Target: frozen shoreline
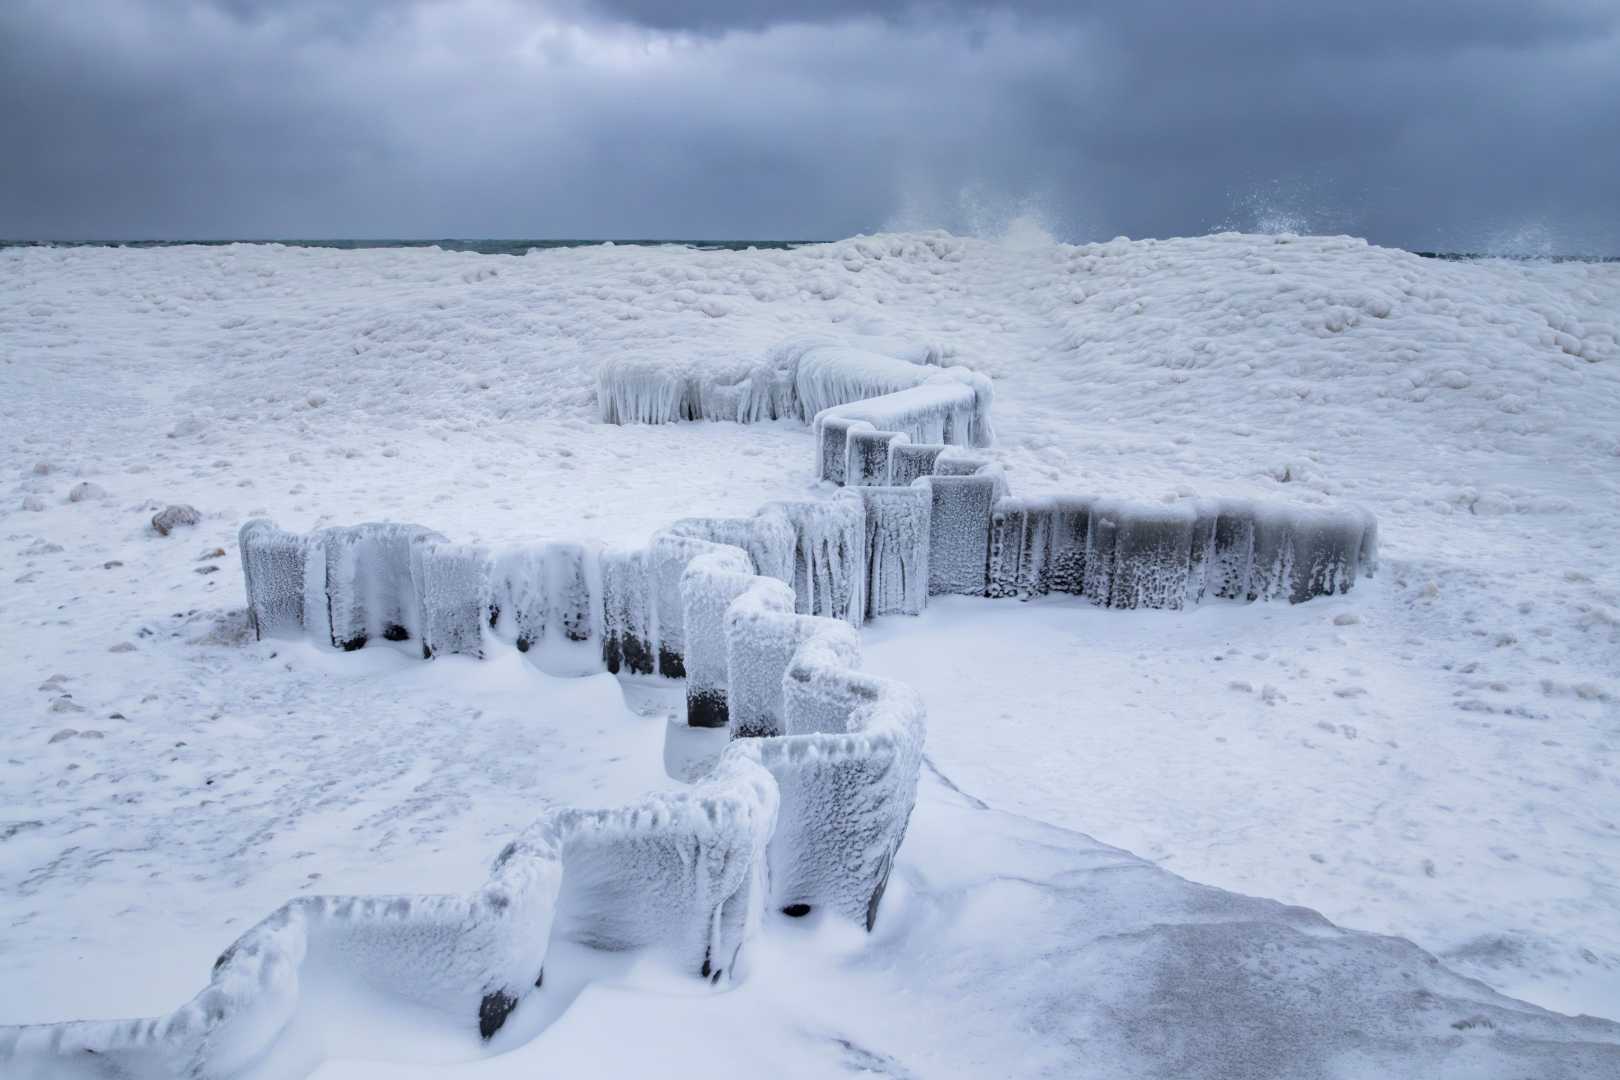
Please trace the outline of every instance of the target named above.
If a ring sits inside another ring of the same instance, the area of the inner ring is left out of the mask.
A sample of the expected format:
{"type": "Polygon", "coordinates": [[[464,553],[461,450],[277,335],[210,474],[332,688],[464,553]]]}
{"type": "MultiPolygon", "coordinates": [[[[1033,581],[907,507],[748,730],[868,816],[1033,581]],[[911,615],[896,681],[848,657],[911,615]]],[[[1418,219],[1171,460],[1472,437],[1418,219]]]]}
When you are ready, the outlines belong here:
{"type": "MultiPolygon", "coordinates": [[[[604,428],[589,422],[595,359],[625,352],[744,352],[808,330],[880,340],[925,340],[996,377],[1001,454],[1022,492],[1078,487],[1151,497],[1172,490],[1360,500],[1379,512],[1392,578],[1362,628],[1279,629],[1267,664],[1308,672],[1352,640],[1364,695],[1309,694],[1304,738],[1346,742],[1344,726],[1430,747],[1397,788],[1344,753],[1318,778],[1316,840],[1346,856],[1318,863],[1226,805],[1208,830],[1177,827],[1201,792],[1185,782],[1133,788],[1144,827],[1112,826],[1195,878],[1314,906],[1348,925],[1409,936],[1487,981],[1555,1007],[1616,1014],[1620,845],[1604,810],[1615,801],[1616,624],[1615,350],[1601,320],[1620,295],[1615,268],[1442,265],[1337,241],[1233,239],[1024,251],[939,237],[858,241],[799,251],[742,254],[586,249],[529,257],[487,276],[478,257],[426,252],[0,251],[7,500],[8,595],[0,604],[9,730],[0,861],[8,925],[22,955],[62,969],[53,996],[7,979],[4,1021],[120,1010],[113,979],[105,1008],[60,1007],[85,991],[61,951],[75,937],[81,965],[142,926],[190,928],[216,952],[226,910],[257,914],[297,890],[273,837],[303,817],[313,864],[374,888],[412,848],[390,820],[400,812],[489,838],[502,826],[454,797],[435,812],[435,762],[455,753],[450,732],[423,743],[418,769],[344,804],[320,788],[398,752],[358,719],[406,714],[421,732],[441,721],[380,682],[358,695],[319,663],[282,689],[239,642],[240,583],[232,558],[207,575],[196,560],[259,509],[294,527],[365,517],[427,520],[465,539],[636,535],[690,513],[740,513],[808,482],[809,436],[795,425],[604,428]],[[356,755],[314,782],[308,817],[287,802],[303,779],[259,773],[303,695],[320,702],[325,723],[305,721],[356,755]],[[144,535],[145,500],[193,502],[209,515],[198,529],[164,541],[144,535]],[[1357,841],[1355,810],[1392,794],[1406,819],[1357,841]],[[241,782],[240,811],[223,821],[202,804],[225,771],[241,782]],[[224,890],[198,905],[180,867],[210,850],[193,868],[224,890]],[[1440,762],[1462,744],[1475,764],[1460,778],[1440,762]],[[88,480],[109,496],[70,504],[66,491],[88,480]],[[70,677],[56,692],[35,690],[56,672],[70,677]],[[103,734],[48,740],[64,728],[103,734]]],[[[1209,716],[1253,728],[1280,711],[1232,689],[1220,663],[1201,663],[1156,700],[1175,722],[1178,697],[1220,699],[1209,716]]],[[[1146,670],[1088,687],[1087,709],[1118,715],[1146,670]]],[[[460,782],[511,806],[513,771],[467,767],[460,782]]],[[[1053,799],[1050,809],[1105,841],[1128,842],[1053,799]]],[[[1026,716],[1068,702],[1023,689],[1026,716]]],[[[1162,632],[1192,650],[1203,631],[1195,625],[1162,632]]],[[[1025,788],[1007,756],[1001,773],[1009,795],[1025,788]]],[[[533,719],[501,705],[511,732],[533,719]]]]}

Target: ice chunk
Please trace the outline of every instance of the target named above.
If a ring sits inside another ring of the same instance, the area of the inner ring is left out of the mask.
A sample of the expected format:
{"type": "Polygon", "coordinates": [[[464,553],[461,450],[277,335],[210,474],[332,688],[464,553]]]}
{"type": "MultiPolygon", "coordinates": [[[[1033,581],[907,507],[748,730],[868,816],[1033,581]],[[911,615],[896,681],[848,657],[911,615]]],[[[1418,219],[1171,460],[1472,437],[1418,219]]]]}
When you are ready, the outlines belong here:
{"type": "Polygon", "coordinates": [[[491,610],[491,565],[488,553],[482,547],[443,543],[426,543],[414,548],[413,579],[421,615],[421,634],[424,657],[454,654],[483,657],[483,632],[491,610]]]}
{"type": "Polygon", "coordinates": [[[728,663],[725,614],[731,602],[748,590],[757,579],[751,558],[740,548],[717,544],[713,550],[697,556],[688,563],[680,581],[684,623],[687,718],[691,727],[728,727],[728,663]]]}
{"type": "Polygon", "coordinates": [[[923,487],[860,487],[859,491],[864,503],[866,534],[866,614],[868,618],[889,614],[921,614],[928,594],[932,493],[923,487]]]}
{"type": "Polygon", "coordinates": [[[305,569],[307,537],[281,530],[266,519],[252,519],[241,527],[239,539],[250,622],[259,638],[297,638],[304,634],[305,569]]]}
{"type": "Polygon", "coordinates": [[[983,596],[987,594],[992,516],[1001,480],[995,475],[923,477],[913,484],[930,490],[929,595],[958,594],[983,596]]]}
{"type": "Polygon", "coordinates": [[[445,538],[423,527],[396,523],[371,523],[321,530],[316,539],[324,551],[325,601],[330,621],[331,644],[350,652],[378,638],[392,642],[403,642],[420,637],[420,613],[411,573],[414,545],[427,542],[444,542],[445,538]]]}
{"type": "Polygon", "coordinates": [[[734,969],[740,951],[757,926],[764,896],[765,849],[778,815],[777,785],[745,743],[733,743],[701,784],[689,791],[656,794],[632,806],[603,811],[564,810],[548,815],[546,825],[560,841],[564,870],[557,910],[556,931],[564,938],[594,948],[614,951],[650,948],[665,952],[684,968],[716,982],[734,969]]]}
{"type": "Polygon", "coordinates": [[[896,444],[910,441],[907,436],[898,432],[857,429],[850,432],[847,439],[848,457],[845,472],[846,483],[851,486],[880,486],[889,484],[889,465],[891,448],[896,444]]]}

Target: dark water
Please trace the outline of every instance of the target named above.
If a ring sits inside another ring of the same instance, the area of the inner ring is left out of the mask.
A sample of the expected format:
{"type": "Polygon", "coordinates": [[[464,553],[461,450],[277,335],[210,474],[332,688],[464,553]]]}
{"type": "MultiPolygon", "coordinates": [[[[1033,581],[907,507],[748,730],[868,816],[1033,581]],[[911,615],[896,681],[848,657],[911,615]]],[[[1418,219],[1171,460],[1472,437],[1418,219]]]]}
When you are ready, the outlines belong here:
{"type": "MultiPolygon", "coordinates": [[[[599,239],[483,239],[461,238],[420,239],[290,239],[85,241],[13,241],[0,238],[0,247],[104,247],[159,248],[179,246],[226,246],[239,243],[348,250],[380,248],[428,248],[493,255],[522,255],[531,250],[593,246],[609,242],[621,246],[676,246],[702,250],[744,251],[750,248],[784,250],[828,240],[749,240],[637,239],[604,241],[599,239]]],[[[1558,262],[1620,262],[1620,256],[1575,255],[1524,255],[1416,250],[1412,252],[1420,257],[1447,260],[1506,259],[1516,261],[1558,262]]]]}
{"type": "Polygon", "coordinates": [[[703,250],[743,251],[750,248],[783,250],[823,241],[809,240],[718,240],[638,239],[605,241],[598,239],[486,239],[461,238],[413,239],[288,239],[91,241],[8,241],[0,238],[0,247],[104,247],[159,248],[181,246],[226,246],[239,243],[348,250],[380,248],[427,248],[495,255],[524,255],[527,251],[592,246],[610,242],[620,246],[677,246],[703,250]]]}

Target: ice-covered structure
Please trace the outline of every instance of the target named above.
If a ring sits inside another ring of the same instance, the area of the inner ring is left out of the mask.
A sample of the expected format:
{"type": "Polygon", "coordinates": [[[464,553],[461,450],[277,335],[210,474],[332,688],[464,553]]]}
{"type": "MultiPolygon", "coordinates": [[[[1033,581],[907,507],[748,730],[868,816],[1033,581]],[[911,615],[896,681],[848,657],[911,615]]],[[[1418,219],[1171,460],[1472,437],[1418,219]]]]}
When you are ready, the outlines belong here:
{"type": "Polygon", "coordinates": [[[467,896],[307,896],[293,900],[243,935],[218,958],[205,990],[167,1016],[123,1021],[85,1021],[0,1028],[0,1074],[12,1078],[125,1077],[135,1080],[209,1079],[301,1071],[297,1041],[283,1038],[319,987],[334,983],[476,1023],[484,1039],[492,1036],[541,980],[550,943],[557,938],[604,950],[658,949],[695,976],[719,982],[758,927],[765,900],[765,857],[778,809],[777,783],[745,742],[725,752],[709,775],[688,791],[654,795],[635,805],[608,810],[556,809],[546,814],[500,851],[485,885],[467,896]]]}
{"type": "Polygon", "coordinates": [[[1000,467],[970,449],[990,442],[988,380],[811,342],[776,351],[764,365],[725,374],[624,363],[603,369],[603,418],[615,422],[794,416],[815,421],[818,476],[842,487],[823,498],[770,503],[750,518],[685,518],[634,550],[553,541],[488,551],[416,526],[381,522],[293,535],[260,518],[239,533],[250,623],[260,638],[306,636],[345,651],[386,640],[421,654],[481,656],[504,644],[558,675],[606,670],[625,678],[684,678],[689,725],[728,728],[733,740],[693,787],[613,809],[553,809],[503,849],[482,889],[464,896],[308,897],[290,902],[226,950],[202,994],[164,1018],[0,1028],[0,1061],[6,1076],[235,1077],[275,1059],[309,989],[334,974],[462,1018],[489,1038],[540,980],[553,939],[604,950],[656,949],[696,976],[716,982],[733,970],[768,906],[794,918],[817,910],[872,929],[916,799],[925,730],[923,701],[911,686],[859,673],[859,625],[871,616],[920,613],[931,594],[1019,597],[1072,592],[1107,607],[1177,608],[1209,598],[1300,601],[1347,590],[1376,564],[1376,523],[1368,512],[1206,498],[1159,504],[1088,496],[1012,498],[1000,467]]]}
{"type": "Polygon", "coordinates": [[[1062,495],[1032,499],[1000,498],[994,504],[989,561],[989,595],[1027,597],[1053,592],[1082,595],[1105,607],[1179,608],[1212,597],[1247,601],[1281,599],[1294,603],[1350,590],[1358,576],[1372,573],[1377,561],[1377,526],[1372,514],[1357,508],[1326,509],[1262,503],[1245,499],[1190,499],[1170,504],[1062,495]]]}
{"type": "Polygon", "coordinates": [[[945,368],[854,348],[819,338],[793,340],[773,349],[757,362],[718,359],[705,361],[626,357],[605,362],[598,373],[598,416],[605,424],[662,423],[703,419],[753,422],[790,417],[805,422],[842,410],[877,427],[907,433],[916,441],[988,446],[993,439],[990,412],[992,392],[989,378],[962,367],[945,368]]]}

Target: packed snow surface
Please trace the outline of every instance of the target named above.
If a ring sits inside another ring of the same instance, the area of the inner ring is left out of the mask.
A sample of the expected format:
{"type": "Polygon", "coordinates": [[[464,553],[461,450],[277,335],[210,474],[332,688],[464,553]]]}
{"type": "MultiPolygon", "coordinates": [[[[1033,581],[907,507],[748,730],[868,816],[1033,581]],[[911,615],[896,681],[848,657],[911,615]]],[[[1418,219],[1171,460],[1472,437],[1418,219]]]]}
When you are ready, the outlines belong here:
{"type": "MultiPolygon", "coordinates": [[[[1348,239],[1221,236],[1161,242],[1018,246],[935,234],[862,238],[790,251],[700,252],[670,247],[555,250],[523,257],[260,247],[0,250],[0,1023],[157,1013],[190,995],[216,955],[246,927],[293,896],[315,892],[440,892],[478,881],[492,853],[546,805],[619,805],[680,783],[667,777],[673,732],[627,709],[610,678],[556,679],[508,654],[427,664],[374,647],[338,654],[246,633],[235,530],[263,514],[294,531],[359,520],[423,521],[460,541],[637,541],[690,514],[743,516],[781,498],[815,498],[815,439],[798,421],[611,427],[597,422],[596,376],[605,361],[742,365],[806,335],[835,338],[857,349],[963,367],[994,378],[997,446],[992,452],[1019,495],[1286,496],[1307,503],[1364,505],[1380,518],[1381,575],[1348,596],[1293,607],[1097,611],[1066,597],[933,603],[920,619],[895,616],[867,629],[869,671],[910,681],[930,712],[929,751],[942,774],[991,805],[1122,845],[1201,882],[1320,910],[1342,926],[1411,938],[1454,970],[1560,1011],[1620,1016],[1620,266],[1429,261],[1348,239]],[[198,508],[163,537],[151,519],[171,504],[198,508]]],[[[738,1005],[611,978],[556,1006],[546,1062],[585,1061],[617,1015],[667,1007],[688,1022],[653,1025],[671,1047],[710,1023],[735,1030],[739,1016],[775,1016],[757,1042],[901,1075],[949,1072],[926,1040],[870,1027],[899,985],[933,987],[893,1015],[957,1030],[941,1046],[1008,1068],[1059,985],[1116,984],[1141,958],[1063,960],[1045,976],[993,925],[1005,916],[1077,943],[1085,920],[1042,892],[1038,913],[964,898],[945,869],[984,880],[1020,875],[1005,843],[953,841],[971,830],[929,823],[903,849],[899,924],[862,960],[857,945],[789,951],[788,970],[825,983],[805,1044],[764,1038],[795,997],[764,967],[738,1005]],[[985,972],[981,999],[929,972],[985,972]]],[[[1467,1041],[1515,1023],[1484,1008],[1441,1018],[1442,1037],[1467,1041]]],[[[1613,1042],[1612,1028],[1544,1028],[1551,1041],[1613,1042]]],[[[1516,1072],[1580,1075],[1562,1050],[1516,1072]]],[[[1403,1028],[1389,1053],[1417,1050],[1424,1037],[1403,1028]]],[[[1141,1052],[1116,1032],[1100,1054],[1141,1052]]],[[[1186,997],[1166,997],[1167,1015],[1197,1011],[1186,997]]]]}

